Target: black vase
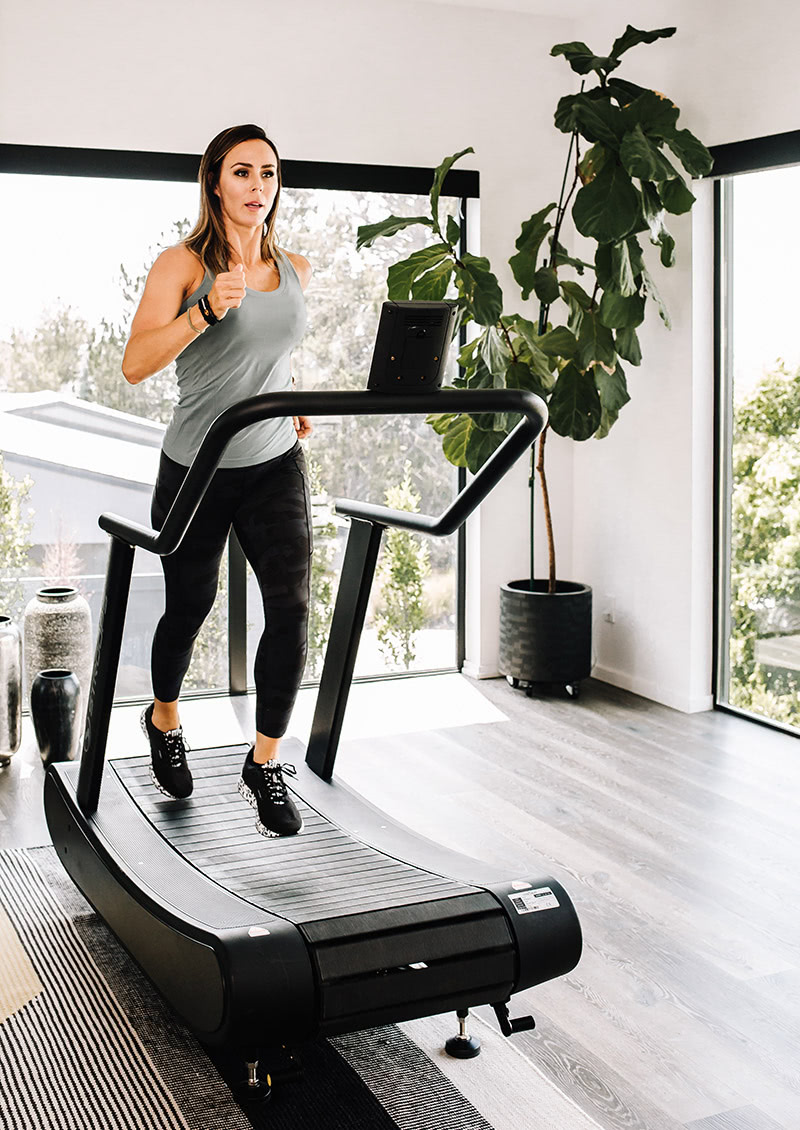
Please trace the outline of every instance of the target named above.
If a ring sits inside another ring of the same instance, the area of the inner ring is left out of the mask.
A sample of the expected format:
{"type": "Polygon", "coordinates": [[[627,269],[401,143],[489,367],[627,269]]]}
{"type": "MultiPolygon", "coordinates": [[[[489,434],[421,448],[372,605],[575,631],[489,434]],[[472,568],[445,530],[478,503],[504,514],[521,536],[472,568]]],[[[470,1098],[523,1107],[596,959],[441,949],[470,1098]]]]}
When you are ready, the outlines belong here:
{"type": "Polygon", "coordinates": [[[65,669],[51,669],[39,672],[34,678],[31,689],[31,715],[42,760],[46,766],[53,762],[74,760],[77,755],[79,731],[80,684],[75,674],[65,669]]]}

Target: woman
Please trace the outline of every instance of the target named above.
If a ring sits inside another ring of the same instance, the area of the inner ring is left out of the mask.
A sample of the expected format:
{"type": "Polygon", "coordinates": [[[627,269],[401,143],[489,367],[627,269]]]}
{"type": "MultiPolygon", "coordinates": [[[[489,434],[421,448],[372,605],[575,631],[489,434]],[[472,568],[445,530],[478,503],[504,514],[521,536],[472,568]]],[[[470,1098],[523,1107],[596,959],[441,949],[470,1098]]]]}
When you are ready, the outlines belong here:
{"type": "MultiPolygon", "coordinates": [[[[282,173],[277,149],[258,125],[228,128],[212,140],[202,158],[199,175],[201,196],[199,220],[188,238],[160,254],[148,276],[123,359],[123,376],[135,385],[176,360],[179,398],[164,437],[151,514],[154,528],[160,528],[209,425],[222,410],[249,396],[291,388],[290,353],[302,338],[306,323],[304,295],[312,271],[304,256],[279,250],[274,233],[282,173]]],[[[258,580],[264,605],[265,627],[255,659],[256,739],[245,760],[239,790],[258,812],[257,828],[263,835],[291,835],[303,824],[286,788],[278,753],[300,682],[306,658],[311,541],[310,503],[300,440],[313,431],[306,416],[267,420],[247,427],[232,439],[179,549],[161,559],[165,577],[165,611],[156,628],[152,649],[153,702],[142,714],[142,725],[151,747],[153,784],[171,798],[188,798],[193,788],[178,710],[179,693],[197,635],[215,600],[220,562],[232,525],[258,580]]]]}

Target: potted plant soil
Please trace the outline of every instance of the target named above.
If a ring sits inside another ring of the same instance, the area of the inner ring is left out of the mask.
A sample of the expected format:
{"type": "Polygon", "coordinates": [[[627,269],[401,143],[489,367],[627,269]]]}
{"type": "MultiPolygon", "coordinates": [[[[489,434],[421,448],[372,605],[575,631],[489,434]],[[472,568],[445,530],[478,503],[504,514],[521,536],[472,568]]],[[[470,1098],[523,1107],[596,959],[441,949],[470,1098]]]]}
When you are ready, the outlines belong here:
{"type": "MultiPolygon", "coordinates": [[[[579,442],[607,436],[629,398],[624,365],[640,366],[642,358],[637,332],[650,299],[668,328],[669,318],[645,259],[656,255],[665,269],[675,264],[675,241],[665,225],[666,215],[688,213],[695,199],[671,157],[693,178],[708,174],[713,163],[709,151],[692,133],[677,126],[679,108],[665,95],[619,78],[615,73],[628,49],[674,35],[675,27],[643,31],[629,25],[607,55],[597,56],[582,41],[554,45],[550,55],[563,56],[581,80],[580,91],[564,95],[556,106],[554,126],[569,138],[558,203],[548,204],[523,223],[509,263],[523,300],[539,303],[533,319],[505,311],[502,291],[487,259],[459,250],[460,225],[452,215],[441,221],[439,200],[445,176],[456,161],[474,149],[466,148],[445,159],[435,172],[430,198],[431,216],[393,217],[358,228],[358,248],[417,224],[428,226],[435,241],[388,268],[388,297],[392,300],[453,298],[458,308],[457,324],[470,326],[471,337],[459,352],[460,373],[453,383],[456,388],[525,388],[546,401],[550,418],[532,453],[531,492],[538,477],[542,494],[549,559],[548,578],[534,580],[532,543],[530,577],[502,586],[499,669],[515,685],[562,684],[574,695],[591,670],[591,587],[558,578],[545,460],[549,430],[579,442]],[[568,214],[586,258],[572,256],[562,241],[568,214]],[[646,255],[639,236],[646,236],[657,251],[646,255]]],[[[453,413],[429,417],[449,462],[476,472],[518,422],[518,416],[453,413]]]]}

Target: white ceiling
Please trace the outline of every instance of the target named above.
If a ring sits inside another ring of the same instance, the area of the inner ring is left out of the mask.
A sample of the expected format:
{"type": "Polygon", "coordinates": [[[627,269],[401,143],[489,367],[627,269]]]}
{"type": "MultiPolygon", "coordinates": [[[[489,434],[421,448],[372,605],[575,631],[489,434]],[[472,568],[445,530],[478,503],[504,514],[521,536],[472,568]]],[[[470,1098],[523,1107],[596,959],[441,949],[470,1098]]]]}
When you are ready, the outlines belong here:
{"type": "Polygon", "coordinates": [[[531,15],[542,15],[567,19],[597,10],[597,0],[422,0],[426,3],[435,3],[453,6],[459,6],[491,10],[509,10],[531,15]]]}

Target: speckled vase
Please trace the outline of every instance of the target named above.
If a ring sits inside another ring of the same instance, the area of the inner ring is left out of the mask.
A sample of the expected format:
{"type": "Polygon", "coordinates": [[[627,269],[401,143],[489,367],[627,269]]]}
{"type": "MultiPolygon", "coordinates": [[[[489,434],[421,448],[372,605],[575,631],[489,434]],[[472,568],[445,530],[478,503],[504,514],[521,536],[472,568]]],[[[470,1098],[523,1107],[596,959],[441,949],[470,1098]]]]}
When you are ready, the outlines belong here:
{"type": "Polygon", "coordinates": [[[22,639],[18,627],[8,616],[0,615],[0,694],[2,698],[0,705],[0,767],[5,767],[10,763],[11,755],[18,750],[21,739],[22,701],[22,639]]]}
{"type": "MultiPolygon", "coordinates": [[[[87,688],[90,682],[92,653],[92,629],[90,608],[86,600],[73,588],[62,586],[41,588],[26,607],[23,625],[25,689],[29,696],[36,673],[48,669],[63,669],[74,672],[81,687],[87,688]]],[[[82,732],[87,696],[83,694],[78,721],[78,734],[82,732]]]]}

